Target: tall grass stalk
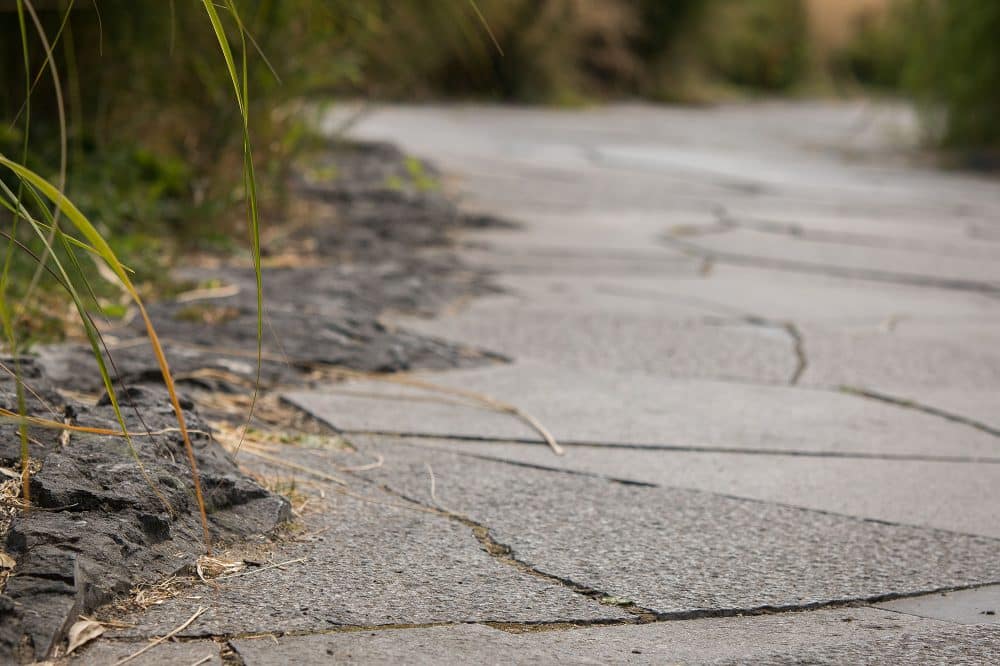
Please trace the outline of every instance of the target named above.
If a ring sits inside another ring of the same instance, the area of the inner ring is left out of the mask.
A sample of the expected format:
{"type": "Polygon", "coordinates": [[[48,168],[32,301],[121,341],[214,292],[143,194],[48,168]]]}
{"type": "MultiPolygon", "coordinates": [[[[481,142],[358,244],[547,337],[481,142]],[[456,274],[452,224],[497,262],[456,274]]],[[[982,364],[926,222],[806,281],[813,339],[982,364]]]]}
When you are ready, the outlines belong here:
{"type": "MultiPolygon", "coordinates": [[[[0,325],[13,358],[18,410],[0,409],[0,420],[17,423],[21,446],[23,501],[30,506],[30,459],[28,427],[50,428],[124,438],[142,474],[167,511],[173,514],[172,508],[143,466],[124,418],[115,389],[103,339],[88,310],[83,293],[97,300],[76,255],[81,250],[107,268],[115,281],[134,304],[142,320],[171,403],[188,459],[207,550],[211,550],[209,526],[198,466],[186,421],[165,352],[130,271],[120,260],[106,238],[66,194],[68,138],[64,97],[53,49],[65,32],[69,36],[68,16],[75,2],[69,1],[54,40],[49,40],[31,0],[17,0],[17,15],[21,38],[26,96],[14,122],[23,117],[24,134],[20,159],[13,159],[0,152],[0,167],[17,178],[16,190],[0,179],[0,204],[10,212],[12,221],[9,231],[0,232],[7,243],[0,280],[0,325]],[[28,414],[25,387],[19,365],[20,347],[17,337],[17,318],[44,275],[52,277],[72,301],[87,338],[120,429],[94,428],[69,424],[28,414]],[[52,76],[59,127],[59,168],[56,184],[30,167],[31,96],[45,69],[52,76]],[[28,256],[36,265],[18,306],[10,307],[10,273],[15,254],[28,256]],[[37,74],[31,70],[28,19],[43,47],[45,61],[37,74]],[[18,224],[27,225],[42,249],[36,252],[18,238],[18,224]],[[73,233],[63,232],[59,220],[64,219],[73,233]]],[[[239,13],[235,0],[224,0],[219,4],[204,0],[203,5],[235,95],[242,136],[243,179],[251,253],[257,292],[257,377],[247,421],[249,425],[258,398],[263,354],[263,283],[261,269],[260,213],[251,139],[249,103],[248,42],[256,46],[239,13]],[[234,24],[240,50],[238,62],[219,8],[234,24]]]]}
{"type": "MultiPolygon", "coordinates": [[[[241,46],[241,68],[238,74],[230,43],[220,17],[212,0],[203,0],[203,4],[214,31],[232,83],[242,122],[244,183],[247,200],[247,214],[252,262],[255,276],[257,309],[256,313],[257,355],[256,375],[253,393],[246,421],[247,427],[251,423],[258,398],[261,380],[264,312],[263,307],[263,288],[261,264],[260,218],[249,123],[249,102],[246,37],[247,33],[233,0],[226,0],[225,7],[237,24],[241,46]]],[[[243,442],[242,438],[236,450],[237,454],[243,442]]]]}

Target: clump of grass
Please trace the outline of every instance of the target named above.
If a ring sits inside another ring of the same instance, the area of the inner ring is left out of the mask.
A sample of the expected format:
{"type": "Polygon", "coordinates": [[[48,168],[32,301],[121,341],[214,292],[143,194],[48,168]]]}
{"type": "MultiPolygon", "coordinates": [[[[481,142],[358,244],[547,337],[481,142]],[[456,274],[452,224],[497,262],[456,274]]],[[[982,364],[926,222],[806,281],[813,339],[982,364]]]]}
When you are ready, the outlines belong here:
{"type": "MultiPolygon", "coordinates": [[[[210,548],[210,535],[198,467],[169,364],[134,278],[134,271],[123,264],[103,233],[65,192],[67,142],[64,102],[52,44],[30,0],[17,0],[17,20],[25,86],[21,156],[18,160],[0,152],[0,204],[9,214],[9,231],[4,232],[6,247],[0,279],[0,317],[6,345],[16,361],[23,346],[17,324],[26,304],[32,301],[39,278],[47,274],[72,302],[120,426],[120,431],[81,427],[27,413],[26,389],[18,367],[14,368],[18,411],[2,410],[0,418],[16,423],[21,441],[21,478],[23,503],[30,507],[30,458],[28,426],[88,432],[124,438],[147,482],[162,500],[167,511],[173,511],[143,467],[118,403],[115,383],[104,356],[106,350],[92,312],[93,304],[102,305],[81,263],[92,260],[104,277],[122,291],[138,311],[169,395],[187,455],[204,532],[206,548],[210,548]],[[60,129],[59,170],[57,184],[29,166],[35,157],[31,149],[31,103],[34,87],[28,16],[44,54],[43,62],[51,74],[60,129]],[[16,292],[9,288],[15,257],[34,265],[33,275],[26,287],[16,292]]],[[[247,205],[247,221],[257,289],[258,321],[258,366],[261,351],[263,291],[260,267],[260,217],[251,144],[247,29],[233,0],[224,1],[222,15],[211,0],[204,0],[202,5],[234,95],[241,137],[243,169],[242,186],[247,205]]],[[[165,170],[162,163],[139,152],[137,159],[144,169],[153,171],[160,182],[181,181],[186,171],[177,165],[165,170]]],[[[60,20],[59,37],[69,20],[72,10],[71,2],[60,20]]],[[[252,418],[253,399],[247,419],[252,418]]]]}
{"type": "Polygon", "coordinates": [[[806,69],[807,24],[805,10],[801,0],[759,0],[752,2],[733,0],[717,0],[707,13],[700,36],[705,59],[712,70],[725,81],[738,86],[767,91],[785,90],[800,81],[806,69]]]}
{"type": "Polygon", "coordinates": [[[933,138],[945,147],[979,152],[990,151],[995,159],[1000,153],[1000,56],[1000,3],[971,0],[913,0],[909,8],[908,40],[911,50],[905,74],[905,84],[923,103],[933,138]]]}

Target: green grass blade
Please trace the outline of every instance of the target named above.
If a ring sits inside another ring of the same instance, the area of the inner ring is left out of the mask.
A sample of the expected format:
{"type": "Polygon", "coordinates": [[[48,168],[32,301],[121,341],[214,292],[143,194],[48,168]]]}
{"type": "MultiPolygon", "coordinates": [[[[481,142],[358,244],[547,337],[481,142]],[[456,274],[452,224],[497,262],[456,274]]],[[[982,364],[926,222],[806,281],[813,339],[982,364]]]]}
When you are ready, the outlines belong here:
{"type": "MultiPolygon", "coordinates": [[[[78,292],[62,264],[39,225],[30,215],[27,210],[23,210],[22,215],[28,224],[35,230],[36,234],[46,246],[53,264],[56,268],[55,274],[59,283],[69,294],[76,308],[82,322],[107,393],[131,454],[135,460],[142,475],[169,513],[173,514],[173,508],[162,494],[144,467],[128,431],[101,349],[105,345],[78,292]]],[[[39,266],[43,265],[42,258],[30,251],[26,246],[14,240],[39,266]]],[[[8,197],[12,195],[8,187],[0,180],[0,187],[8,197]]],[[[64,242],[72,261],[77,262],[71,246],[64,242]]],[[[65,234],[57,230],[56,234],[58,238],[65,238],[65,234]]],[[[26,191],[34,195],[34,190],[29,186],[26,191]]],[[[41,205],[40,209],[47,214],[48,209],[41,205]]]]}
{"type": "Polygon", "coordinates": [[[53,203],[95,249],[108,267],[118,278],[136,305],[142,318],[168,392],[183,440],[191,471],[207,549],[210,549],[210,535],[207,516],[196,459],[177,392],[162,345],[142,300],[125,269],[111,248],[93,225],[65,195],[46,180],[26,167],[0,155],[0,165],[9,169],[53,203]]]}
{"type": "MultiPolygon", "coordinates": [[[[249,128],[247,54],[246,31],[233,0],[226,0],[226,7],[238,26],[242,48],[241,68],[238,72],[231,46],[220,16],[211,0],[202,0],[221,50],[234,91],[242,120],[243,140],[244,185],[247,196],[247,209],[252,261],[254,267],[257,297],[257,364],[255,384],[247,419],[247,426],[251,423],[259,394],[263,356],[264,315],[263,304],[263,285],[261,259],[260,218],[251,140],[249,128]]],[[[242,439],[236,450],[237,454],[242,443],[242,439]]]]}

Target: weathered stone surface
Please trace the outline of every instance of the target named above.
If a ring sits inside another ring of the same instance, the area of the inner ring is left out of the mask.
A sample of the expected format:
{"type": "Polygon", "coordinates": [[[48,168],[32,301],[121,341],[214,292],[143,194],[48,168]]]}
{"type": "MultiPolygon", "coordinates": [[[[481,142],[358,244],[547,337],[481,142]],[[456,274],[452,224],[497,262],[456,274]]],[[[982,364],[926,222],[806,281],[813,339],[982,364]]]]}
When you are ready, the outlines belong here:
{"type": "Polygon", "coordinates": [[[996,306],[996,300],[984,294],[883,283],[866,284],[861,288],[857,281],[822,275],[795,275],[753,267],[736,266],[713,263],[709,275],[677,276],[668,281],[654,278],[630,277],[628,282],[655,298],[660,291],[676,298],[686,298],[713,305],[723,310],[718,314],[739,314],[772,320],[817,324],[851,324],[885,330],[896,324],[912,319],[925,318],[943,320],[981,317],[996,306]]]}
{"type": "Polygon", "coordinates": [[[720,262],[780,267],[786,271],[852,276],[867,280],[874,274],[884,274],[885,281],[905,284],[925,284],[932,287],[937,280],[943,285],[966,282],[1000,289],[1000,273],[994,253],[980,253],[977,257],[953,256],[943,253],[920,252],[901,249],[832,242],[811,242],[804,236],[796,237],[739,228],[722,233],[710,234],[685,242],[673,241],[669,246],[688,248],[700,256],[716,257],[720,262]]]}
{"type": "MultiPolygon", "coordinates": [[[[636,373],[614,373],[564,368],[558,365],[521,362],[506,366],[419,375],[434,384],[478,392],[519,407],[540,420],[559,441],[607,444],[660,446],[670,448],[804,452],[835,454],[998,457],[997,437],[968,426],[915,410],[841,392],[699,380],[677,380],[636,373]]],[[[355,382],[285,395],[292,402],[342,430],[541,441],[539,434],[513,416],[475,406],[466,406],[450,396],[387,382],[355,382]]]]}
{"type": "MultiPolygon", "coordinates": [[[[139,666],[173,666],[179,664],[204,664],[208,666],[218,666],[222,664],[219,645],[211,641],[172,642],[167,641],[146,652],[140,656],[127,662],[139,666]]],[[[146,642],[122,642],[99,639],[97,642],[75,654],[69,663],[84,666],[103,666],[116,663],[120,660],[128,657],[146,646],[146,642]]]]}
{"type": "Polygon", "coordinates": [[[808,613],[666,622],[637,626],[593,627],[513,634],[478,625],[331,634],[232,641],[247,666],[276,663],[323,664],[334,662],[377,664],[407,663],[432,665],[446,660],[466,663],[689,664],[741,663],[820,664],[866,663],[871,664],[928,663],[982,664],[1000,660],[1000,631],[981,627],[965,627],[866,608],[848,608],[808,613]]]}
{"type": "MultiPolygon", "coordinates": [[[[5,643],[0,646],[0,657],[30,661],[50,655],[78,614],[86,613],[141,583],[170,575],[189,565],[204,552],[203,534],[184,446],[165,391],[154,387],[134,387],[120,396],[127,428],[134,433],[159,432],[155,437],[133,437],[134,455],[124,439],[74,432],[64,446],[50,429],[32,432],[32,458],[42,464],[29,483],[33,511],[16,513],[4,537],[4,550],[18,563],[3,592],[13,605],[0,615],[5,643]],[[11,643],[7,635],[19,637],[11,643]]],[[[244,475],[232,459],[210,436],[195,412],[187,411],[185,417],[199,469],[213,538],[222,541],[262,537],[291,516],[288,502],[244,475]]],[[[56,405],[78,425],[109,429],[119,428],[112,409],[105,399],[89,406],[55,395],[37,365],[24,361],[25,374],[49,407],[56,405]]],[[[19,466],[19,440],[14,425],[0,425],[0,463],[9,468],[19,466]]],[[[14,402],[11,381],[0,380],[0,399],[6,408],[14,402]]],[[[33,397],[28,407],[35,414],[48,414],[46,407],[33,397]]],[[[182,408],[191,409],[190,402],[182,399],[182,408]]]]}
{"type": "Polygon", "coordinates": [[[460,314],[425,322],[411,322],[412,328],[424,334],[462,341],[471,346],[487,348],[524,361],[539,361],[563,368],[584,371],[635,372],[668,377],[709,377],[783,384],[795,374],[798,362],[794,349],[794,340],[781,325],[756,325],[737,318],[708,318],[682,320],[653,313],[610,313],[594,309],[589,312],[568,312],[562,309],[519,304],[508,308],[472,308],[460,314]]]}
{"type": "Polygon", "coordinates": [[[801,328],[810,362],[801,381],[811,384],[859,386],[894,393],[909,393],[920,402],[929,401],[920,397],[925,390],[935,391],[950,388],[986,391],[1000,391],[1000,317],[982,318],[978,321],[924,318],[913,321],[905,317],[881,327],[863,326],[823,327],[805,324],[801,328]]]}
{"type": "MultiPolygon", "coordinates": [[[[555,582],[532,576],[489,555],[468,525],[421,509],[355,480],[350,491],[361,498],[338,495],[336,486],[326,485],[327,500],[314,499],[315,509],[306,515],[301,538],[280,548],[270,557],[273,563],[291,562],[282,566],[219,582],[217,591],[203,586],[195,592],[172,599],[128,621],[138,624],[135,629],[123,630],[119,635],[144,636],[165,633],[181,623],[202,605],[211,609],[183,632],[183,636],[277,632],[320,631],[344,625],[384,625],[487,621],[508,622],[586,621],[628,618],[627,614],[615,607],[602,605],[555,582]]],[[[308,460],[320,470],[345,458],[323,457],[323,463],[308,460]]]]}
{"type": "Polygon", "coordinates": [[[897,600],[879,604],[880,608],[921,617],[937,619],[955,623],[966,624],[1000,625],[1000,586],[986,586],[980,588],[947,592],[924,596],[897,600]]]}
{"type": "MultiPolygon", "coordinates": [[[[627,449],[615,447],[566,446],[567,455],[556,458],[544,445],[426,438],[405,438],[398,441],[420,446],[441,448],[470,455],[657,485],[692,489],[849,515],[864,518],[1000,538],[1000,526],[996,519],[996,507],[1000,501],[1000,464],[802,455],[775,455],[627,449]]],[[[355,435],[352,439],[387,443],[398,440],[355,435]]]]}
{"type": "Polygon", "coordinates": [[[376,447],[386,458],[384,467],[364,473],[404,494],[430,503],[428,465],[434,470],[437,503],[487,526],[496,540],[510,547],[515,557],[542,571],[664,614],[799,607],[852,599],[866,599],[996,581],[998,574],[994,564],[1000,540],[883,523],[697,491],[641,486],[471,459],[452,452],[383,445],[376,447]]]}
{"type": "MultiPolygon", "coordinates": [[[[279,293],[291,292],[279,320],[301,367],[317,360],[381,370],[458,365],[455,359],[490,357],[459,345],[490,344],[518,361],[512,368],[430,375],[430,379],[459,389],[477,390],[529,410],[561,438],[620,447],[570,447],[569,457],[556,460],[540,445],[423,442],[566,468],[582,474],[541,470],[372,440],[365,447],[385,454],[385,466],[364,473],[398,493],[381,493],[351,477],[351,490],[368,501],[333,494],[329,505],[307,518],[303,539],[274,553],[274,562],[306,559],[223,582],[208,614],[188,631],[189,638],[218,632],[336,630],[345,624],[459,623],[494,619],[525,623],[634,618],[590,597],[606,594],[673,616],[793,607],[996,582],[997,542],[988,509],[992,506],[998,457],[990,399],[996,391],[997,189],[993,183],[943,175],[905,165],[892,138],[914,131],[913,115],[891,108],[884,116],[863,115],[863,108],[799,104],[688,110],[625,106],[569,114],[534,109],[383,109],[365,116],[356,134],[405,140],[407,147],[459,173],[459,186],[479,210],[521,218],[517,232],[487,218],[444,220],[441,197],[417,198],[397,154],[384,146],[350,155],[343,180],[323,181],[318,171],[298,184],[312,203],[333,203],[357,225],[331,221],[294,238],[340,268],[352,249],[363,259],[345,269],[317,267],[275,275],[279,293]],[[480,293],[476,269],[499,271],[519,291],[419,329],[454,336],[455,345],[353,323],[346,313],[394,310],[422,317],[458,296],[480,293]],[[417,497],[426,506],[438,504],[482,524],[388,505],[417,497]],[[446,249],[452,231],[479,227],[479,235],[465,237],[464,271],[446,249]],[[840,383],[882,391],[897,401],[836,392],[840,383]],[[880,520],[979,532],[980,537],[880,520]],[[323,334],[323,345],[312,344],[310,325],[323,334]],[[979,425],[945,413],[976,416],[979,425]],[[754,386],[744,380],[797,386],[754,386]]],[[[366,660],[676,661],[756,663],[979,662],[997,661],[995,627],[961,626],[901,614],[853,609],[512,635],[481,627],[439,627],[236,642],[246,662],[347,658],[366,660]]],[[[292,397],[342,428],[539,440],[532,430],[508,414],[454,405],[455,399],[383,383],[350,384],[292,397]]],[[[202,604],[210,604],[202,589],[166,602],[134,630],[135,637],[168,632],[202,604]]],[[[321,472],[346,463],[343,455],[305,449],[282,450],[289,460],[321,472]]],[[[171,335],[205,343],[227,329],[171,326],[171,335]]],[[[238,296],[240,328],[250,319],[238,296]]]]}

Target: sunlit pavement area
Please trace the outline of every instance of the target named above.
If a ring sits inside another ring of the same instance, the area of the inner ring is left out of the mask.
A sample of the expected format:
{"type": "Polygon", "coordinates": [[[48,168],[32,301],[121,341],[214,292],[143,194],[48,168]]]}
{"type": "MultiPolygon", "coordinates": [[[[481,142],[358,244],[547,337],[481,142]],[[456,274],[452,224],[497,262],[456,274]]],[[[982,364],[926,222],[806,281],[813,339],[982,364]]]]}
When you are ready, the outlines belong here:
{"type": "Polygon", "coordinates": [[[517,223],[467,232],[459,239],[466,264],[489,269],[502,292],[467,302],[434,319],[398,318],[392,324],[505,355],[511,362],[419,376],[420,380],[508,403],[537,419],[566,450],[557,456],[534,427],[511,414],[408,385],[363,380],[286,394],[285,399],[342,431],[358,453],[300,450],[299,463],[333,474],[362,460],[385,460],[360,476],[351,496],[328,493],[329,510],[309,514],[303,538],[282,547],[295,565],[226,583],[203,599],[177,598],[158,606],[87,655],[94,660],[132,652],[126,639],[169,632],[201,605],[210,609],[160,655],[178,662],[219,655],[210,637],[225,636],[243,663],[521,662],[992,663],[1000,659],[1000,445],[1000,189],[996,181],[924,167],[912,148],[917,121],[903,106],[769,103],[687,110],[626,105],[567,111],[470,106],[342,109],[329,116],[330,131],[350,120],[350,138],[393,142],[435,164],[465,209],[517,223]]]}

